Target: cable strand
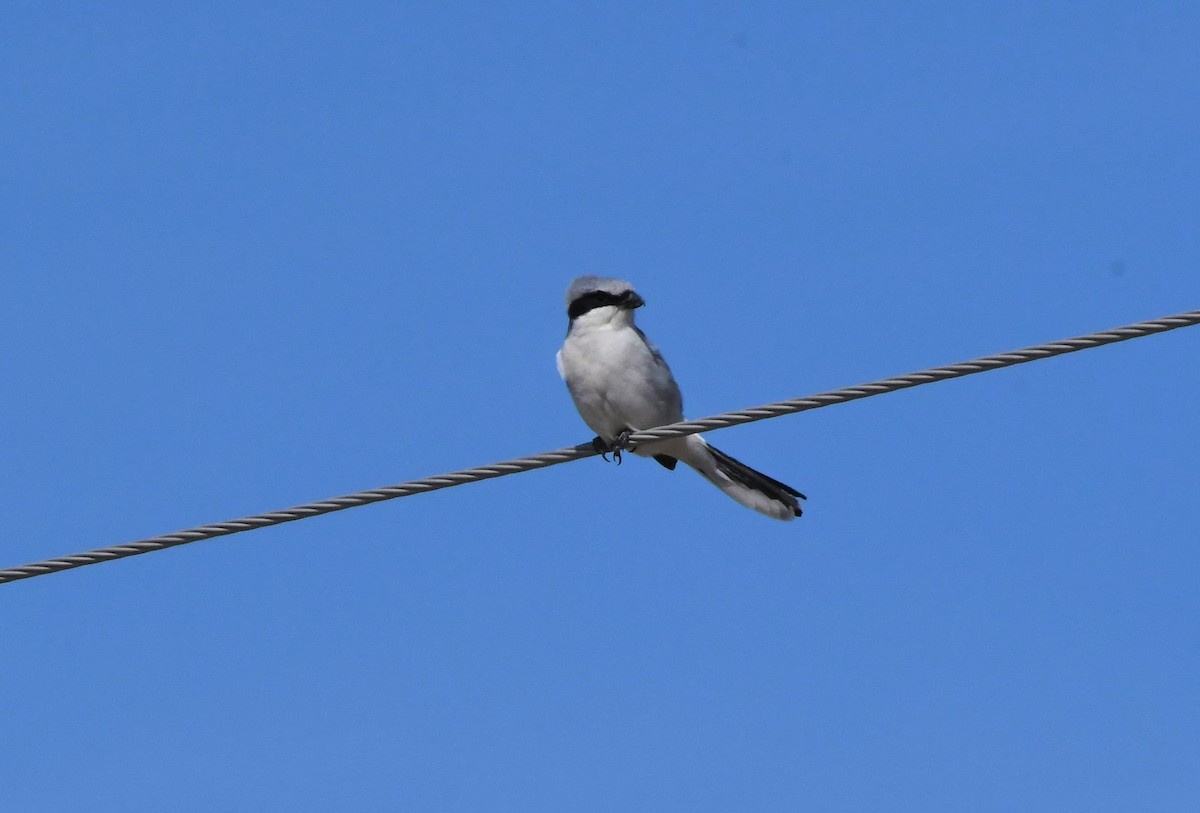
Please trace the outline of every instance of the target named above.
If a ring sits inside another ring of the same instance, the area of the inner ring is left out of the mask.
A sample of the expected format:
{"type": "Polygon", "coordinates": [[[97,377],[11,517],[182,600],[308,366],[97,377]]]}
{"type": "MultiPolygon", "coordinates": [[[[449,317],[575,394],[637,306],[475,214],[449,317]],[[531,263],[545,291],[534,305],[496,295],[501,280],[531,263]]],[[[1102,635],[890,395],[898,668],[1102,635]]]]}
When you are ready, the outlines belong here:
{"type": "MultiPolygon", "coordinates": [[[[0,570],[1,584],[147,553],[199,541],[277,525],[375,503],[538,469],[597,455],[590,442],[548,452],[342,496],[272,512],[215,523],[158,536],[0,570]]],[[[1200,323],[1200,309],[1175,315],[1004,353],[919,371],[872,382],[641,431],[630,436],[631,445],[731,427],[997,369],[1146,336],[1200,323]]]]}

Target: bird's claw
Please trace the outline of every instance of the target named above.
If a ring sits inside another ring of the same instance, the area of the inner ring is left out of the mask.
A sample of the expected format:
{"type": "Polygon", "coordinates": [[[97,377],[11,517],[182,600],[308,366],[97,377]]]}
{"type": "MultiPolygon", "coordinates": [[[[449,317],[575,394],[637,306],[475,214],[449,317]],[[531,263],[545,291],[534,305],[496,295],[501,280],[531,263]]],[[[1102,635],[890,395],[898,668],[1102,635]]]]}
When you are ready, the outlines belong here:
{"type": "Polygon", "coordinates": [[[631,434],[630,430],[626,429],[621,431],[610,444],[598,436],[592,440],[593,447],[601,456],[607,462],[609,462],[608,454],[612,454],[614,460],[619,466],[622,462],[622,451],[629,449],[629,438],[631,434]]]}
{"type": "Polygon", "coordinates": [[[607,454],[613,451],[609,445],[601,437],[597,436],[592,440],[592,446],[595,451],[600,454],[602,458],[605,462],[610,462],[607,454]]]}

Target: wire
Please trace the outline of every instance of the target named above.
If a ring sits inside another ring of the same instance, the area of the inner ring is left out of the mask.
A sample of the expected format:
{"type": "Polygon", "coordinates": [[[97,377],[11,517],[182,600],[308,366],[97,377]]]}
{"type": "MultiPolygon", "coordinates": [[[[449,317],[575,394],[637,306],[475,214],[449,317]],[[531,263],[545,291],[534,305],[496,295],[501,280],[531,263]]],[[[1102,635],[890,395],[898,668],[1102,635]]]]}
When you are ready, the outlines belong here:
{"type": "MultiPolygon", "coordinates": [[[[283,510],[216,523],[168,534],[0,570],[0,584],[29,578],[302,519],[374,503],[556,465],[597,455],[590,442],[544,453],[292,507],[283,510]]],[[[1006,367],[1146,336],[1200,323],[1200,309],[1158,319],[917,372],[845,388],[637,432],[629,437],[631,445],[709,431],[814,409],[935,382],[1006,367]]]]}

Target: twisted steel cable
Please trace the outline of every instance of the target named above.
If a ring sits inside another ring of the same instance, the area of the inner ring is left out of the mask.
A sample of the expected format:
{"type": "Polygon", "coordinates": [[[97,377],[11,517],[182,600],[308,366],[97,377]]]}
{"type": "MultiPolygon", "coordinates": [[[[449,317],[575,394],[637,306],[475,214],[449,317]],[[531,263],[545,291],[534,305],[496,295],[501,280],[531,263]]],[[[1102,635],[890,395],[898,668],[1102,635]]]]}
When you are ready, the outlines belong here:
{"type": "Polygon", "coordinates": [[[941,367],[932,368],[882,380],[723,414],[694,421],[686,421],[636,433],[630,436],[631,443],[671,438],[743,424],[787,414],[791,414],[935,382],[1015,365],[1146,336],[1200,323],[1200,309],[1157,319],[990,356],[982,357],[941,367]]]}
{"type": "MultiPolygon", "coordinates": [[[[0,570],[0,584],[113,560],[379,502],[518,473],[598,455],[590,442],[581,445],[301,505],[278,511],[211,524],[168,534],[0,570]]],[[[630,445],[715,430],[859,399],[1133,339],[1200,323],[1200,309],[1170,316],[1049,343],[803,397],[641,431],[629,436],[630,445]]]]}

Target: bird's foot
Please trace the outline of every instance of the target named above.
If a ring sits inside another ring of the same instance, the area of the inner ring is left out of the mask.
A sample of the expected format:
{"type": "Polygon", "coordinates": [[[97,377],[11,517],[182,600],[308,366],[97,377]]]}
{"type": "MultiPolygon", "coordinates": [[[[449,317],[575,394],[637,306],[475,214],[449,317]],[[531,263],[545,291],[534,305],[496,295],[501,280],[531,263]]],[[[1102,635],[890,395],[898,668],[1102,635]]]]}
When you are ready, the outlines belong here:
{"type": "Polygon", "coordinates": [[[622,452],[629,448],[629,438],[632,433],[630,429],[624,429],[617,435],[611,443],[605,441],[599,436],[593,439],[592,444],[594,449],[599,453],[606,462],[609,462],[607,455],[611,453],[615,462],[619,465],[622,463],[622,452]]]}

